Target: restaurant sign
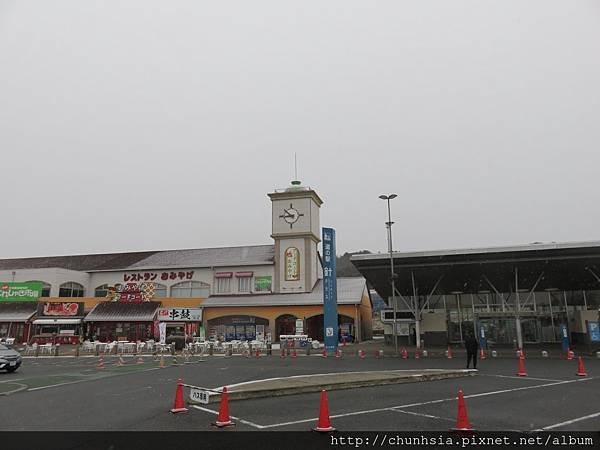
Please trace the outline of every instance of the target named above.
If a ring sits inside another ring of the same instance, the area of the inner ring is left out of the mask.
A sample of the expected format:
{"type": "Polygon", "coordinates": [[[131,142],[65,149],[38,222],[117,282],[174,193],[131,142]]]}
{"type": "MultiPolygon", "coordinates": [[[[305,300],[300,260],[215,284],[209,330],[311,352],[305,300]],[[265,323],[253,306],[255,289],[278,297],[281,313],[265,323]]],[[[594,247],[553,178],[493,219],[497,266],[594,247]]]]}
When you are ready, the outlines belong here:
{"type": "Polygon", "coordinates": [[[151,282],[143,282],[141,283],[134,283],[118,284],[108,287],[107,298],[112,301],[129,302],[136,302],[149,301],[153,299],[155,291],[155,284],[151,282]]]}
{"type": "Polygon", "coordinates": [[[45,302],[38,304],[37,312],[37,316],[53,317],[84,316],[84,302],[45,302]]]}
{"type": "Polygon", "coordinates": [[[255,279],[255,286],[254,291],[257,292],[270,292],[272,289],[272,277],[270,276],[256,276],[255,279]]]}
{"type": "Polygon", "coordinates": [[[42,282],[0,282],[0,301],[38,301],[38,299],[41,295],[42,289],[42,282]]]}
{"type": "Polygon", "coordinates": [[[202,308],[160,308],[158,311],[158,321],[181,321],[198,322],[202,320],[202,308]]]}

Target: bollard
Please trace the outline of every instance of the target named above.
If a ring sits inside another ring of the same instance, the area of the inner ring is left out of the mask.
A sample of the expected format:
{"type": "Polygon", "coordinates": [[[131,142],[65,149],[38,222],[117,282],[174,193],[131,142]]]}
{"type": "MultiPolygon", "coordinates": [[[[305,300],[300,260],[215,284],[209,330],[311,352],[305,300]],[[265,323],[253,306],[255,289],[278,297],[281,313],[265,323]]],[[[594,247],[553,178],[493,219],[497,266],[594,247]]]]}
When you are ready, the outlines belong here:
{"type": "Polygon", "coordinates": [[[209,356],[213,356],[214,354],[214,345],[215,344],[211,343],[209,345],[209,356]]]}
{"type": "Polygon", "coordinates": [[[118,345],[114,345],[114,346],[111,351],[113,353],[111,354],[117,355],[118,351],[118,345]]]}
{"type": "Polygon", "coordinates": [[[55,345],[54,354],[54,356],[59,356],[60,345],[62,344],[59,343],[55,345]]]}
{"type": "Polygon", "coordinates": [[[267,344],[267,354],[268,356],[272,356],[272,345],[269,341],[267,344]]]}
{"type": "Polygon", "coordinates": [[[493,350],[491,353],[494,358],[498,356],[497,351],[493,350]]]}
{"type": "Polygon", "coordinates": [[[542,357],[547,358],[548,356],[548,352],[546,351],[542,351],[542,357]]]}
{"type": "Polygon", "coordinates": [[[80,346],[78,343],[75,348],[75,357],[79,357],[80,355],[80,346]]]}
{"type": "Polygon", "coordinates": [[[311,352],[311,348],[312,346],[310,342],[308,342],[306,348],[306,355],[309,356],[310,356],[311,352]]]}
{"type": "Polygon", "coordinates": [[[428,354],[427,350],[423,350],[422,352],[422,356],[425,357],[429,356],[428,355],[428,354]]]}
{"type": "Polygon", "coordinates": [[[39,344],[37,344],[35,348],[34,356],[37,357],[39,356],[40,348],[39,344]]]}
{"type": "Polygon", "coordinates": [[[171,355],[174,356],[175,356],[176,349],[175,342],[171,342],[171,355]]]}
{"type": "Polygon", "coordinates": [[[96,345],[94,347],[94,356],[99,356],[99,347],[100,346],[96,345]]]}

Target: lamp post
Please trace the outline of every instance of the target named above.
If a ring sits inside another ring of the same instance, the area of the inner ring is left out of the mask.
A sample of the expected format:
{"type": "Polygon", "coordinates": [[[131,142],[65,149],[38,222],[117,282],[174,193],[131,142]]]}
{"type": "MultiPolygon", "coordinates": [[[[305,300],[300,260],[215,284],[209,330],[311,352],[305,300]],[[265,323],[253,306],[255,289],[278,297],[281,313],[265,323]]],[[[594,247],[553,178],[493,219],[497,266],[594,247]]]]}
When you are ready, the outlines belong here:
{"type": "Polygon", "coordinates": [[[391,228],[393,223],[391,220],[391,213],[390,200],[396,198],[397,194],[391,194],[387,195],[380,195],[379,198],[387,201],[388,217],[386,224],[388,231],[388,247],[390,258],[390,277],[392,293],[393,313],[393,335],[395,351],[396,356],[398,356],[397,322],[397,307],[395,295],[395,280],[393,256],[392,236],[392,232],[391,228]]]}

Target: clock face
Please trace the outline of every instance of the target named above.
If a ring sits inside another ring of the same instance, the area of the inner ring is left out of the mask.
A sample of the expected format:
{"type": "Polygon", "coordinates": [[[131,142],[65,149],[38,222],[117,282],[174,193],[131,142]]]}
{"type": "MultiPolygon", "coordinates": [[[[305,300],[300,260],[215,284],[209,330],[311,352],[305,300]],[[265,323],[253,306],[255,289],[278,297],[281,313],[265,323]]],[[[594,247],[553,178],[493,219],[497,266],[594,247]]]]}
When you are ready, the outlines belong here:
{"type": "Polygon", "coordinates": [[[294,223],[296,223],[301,216],[304,216],[304,214],[300,213],[297,209],[293,207],[293,203],[292,205],[291,202],[289,208],[284,208],[283,213],[283,214],[279,216],[279,217],[284,219],[289,225],[290,223],[290,228],[292,228],[294,223]]]}

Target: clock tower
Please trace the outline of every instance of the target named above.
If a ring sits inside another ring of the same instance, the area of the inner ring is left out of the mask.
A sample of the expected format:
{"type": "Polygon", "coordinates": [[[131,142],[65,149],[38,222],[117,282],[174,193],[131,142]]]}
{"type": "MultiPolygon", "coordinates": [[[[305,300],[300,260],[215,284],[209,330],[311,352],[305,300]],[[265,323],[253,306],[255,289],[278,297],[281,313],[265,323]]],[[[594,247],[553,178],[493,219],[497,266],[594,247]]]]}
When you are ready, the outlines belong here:
{"type": "Polygon", "coordinates": [[[272,203],[272,232],[271,236],[275,242],[275,268],[273,290],[277,293],[287,293],[310,292],[318,280],[319,266],[317,247],[320,240],[320,229],[319,212],[322,201],[316,192],[309,187],[302,186],[300,181],[292,181],[290,187],[268,194],[272,203]]]}

